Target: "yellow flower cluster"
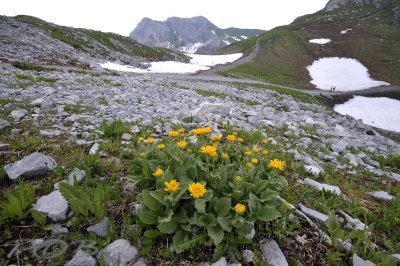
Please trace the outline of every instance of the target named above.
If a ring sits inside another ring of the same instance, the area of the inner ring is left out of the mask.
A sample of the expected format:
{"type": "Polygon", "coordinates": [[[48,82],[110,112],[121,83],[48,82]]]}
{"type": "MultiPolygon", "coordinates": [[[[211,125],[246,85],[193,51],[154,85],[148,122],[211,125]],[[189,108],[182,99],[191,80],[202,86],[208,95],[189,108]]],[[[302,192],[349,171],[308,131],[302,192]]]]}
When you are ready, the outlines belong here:
{"type": "Polygon", "coordinates": [[[225,138],[227,138],[228,142],[232,142],[236,140],[236,136],[232,134],[233,135],[229,135],[225,138]]]}
{"type": "Polygon", "coordinates": [[[247,156],[251,156],[252,154],[253,153],[249,150],[246,150],[244,154],[247,156]]]}
{"type": "Polygon", "coordinates": [[[209,146],[205,146],[201,147],[200,151],[201,153],[209,155],[211,157],[217,157],[217,148],[213,146],[207,145],[209,146]]]}
{"type": "Polygon", "coordinates": [[[251,163],[255,165],[259,163],[257,162],[259,162],[257,158],[252,158],[251,161],[251,163]]]}
{"type": "Polygon", "coordinates": [[[157,148],[160,150],[166,149],[165,148],[165,144],[160,144],[156,146],[158,147],[157,148]]]}
{"type": "Polygon", "coordinates": [[[253,152],[256,153],[260,152],[259,151],[259,148],[256,146],[253,147],[253,152]]]}
{"type": "Polygon", "coordinates": [[[240,183],[242,181],[242,177],[240,176],[235,176],[235,181],[236,183],[240,183]]]}
{"type": "Polygon", "coordinates": [[[234,208],[235,212],[239,214],[243,214],[246,210],[246,206],[240,203],[237,203],[234,208]]]}
{"type": "Polygon", "coordinates": [[[285,162],[277,159],[274,159],[269,161],[269,167],[281,170],[283,170],[285,166],[285,162]]]}
{"type": "Polygon", "coordinates": [[[153,176],[158,177],[162,177],[164,173],[164,171],[162,169],[158,168],[153,172],[153,176]]]}
{"type": "Polygon", "coordinates": [[[268,155],[268,150],[263,150],[262,153],[264,156],[268,155]]]}
{"type": "Polygon", "coordinates": [[[190,193],[190,194],[193,198],[197,198],[201,197],[205,194],[207,190],[206,190],[205,186],[198,182],[190,184],[188,189],[190,193]]]}
{"type": "Polygon", "coordinates": [[[174,137],[173,138],[178,136],[179,134],[179,132],[177,131],[169,131],[168,133],[170,137],[174,137]]]}
{"type": "Polygon", "coordinates": [[[164,182],[165,187],[164,189],[165,191],[173,193],[174,192],[178,190],[179,188],[179,182],[176,181],[176,180],[172,180],[169,182],[164,182]]]}
{"type": "Polygon", "coordinates": [[[139,137],[138,140],[139,142],[143,142],[144,141],[144,137],[139,137]]]}
{"type": "Polygon", "coordinates": [[[187,142],[183,140],[176,143],[176,144],[178,148],[183,149],[187,146],[187,142]]]}
{"type": "Polygon", "coordinates": [[[224,152],[223,151],[221,155],[222,159],[228,159],[229,157],[230,156],[226,153],[224,152]]]}
{"type": "Polygon", "coordinates": [[[221,141],[222,137],[221,135],[213,135],[215,136],[211,136],[211,140],[214,141],[221,141]]]}
{"type": "Polygon", "coordinates": [[[199,135],[208,134],[212,132],[212,129],[210,127],[207,127],[203,128],[199,128],[193,129],[192,133],[195,135],[199,135]]]}
{"type": "Polygon", "coordinates": [[[153,144],[155,140],[154,138],[150,137],[149,138],[148,136],[147,141],[149,144],[153,144]]]}

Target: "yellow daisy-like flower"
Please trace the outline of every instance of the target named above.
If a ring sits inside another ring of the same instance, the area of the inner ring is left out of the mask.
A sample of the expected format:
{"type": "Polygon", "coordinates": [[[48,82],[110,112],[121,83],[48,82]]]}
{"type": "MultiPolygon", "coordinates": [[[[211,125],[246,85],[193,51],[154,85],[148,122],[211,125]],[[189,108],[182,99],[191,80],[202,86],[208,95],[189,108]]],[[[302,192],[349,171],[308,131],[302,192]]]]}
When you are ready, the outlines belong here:
{"type": "Polygon", "coordinates": [[[165,191],[173,193],[174,192],[178,190],[179,189],[179,185],[180,183],[175,180],[171,180],[170,182],[164,182],[165,187],[164,189],[165,191]]]}
{"type": "Polygon", "coordinates": [[[149,138],[148,136],[147,141],[149,144],[153,144],[155,140],[154,138],[150,137],[149,138]]]}
{"type": "Polygon", "coordinates": [[[164,171],[162,169],[158,168],[153,172],[153,176],[158,177],[162,177],[164,173],[164,171]]]}
{"type": "Polygon", "coordinates": [[[138,140],[139,142],[143,142],[144,141],[144,137],[139,137],[138,140]]]}
{"type": "Polygon", "coordinates": [[[251,162],[247,162],[246,165],[246,167],[250,168],[254,166],[253,165],[251,162]]]}
{"type": "Polygon", "coordinates": [[[244,139],[242,138],[238,138],[238,142],[242,143],[243,141],[244,143],[244,139]]]}
{"type": "Polygon", "coordinates": [[[259,151],[259,148],[256,146],[253,147],[253,152],[256,153],[260,152],[259,151]]]}
{"type": "Polygon", "coordinates": [[[177,131],[172,131],[172,130],[168,132],[169,136],[175,138],[173,137],[177,137],[179,134],[179,132],[177,131]]]}
{"type": "Polygon", "coordinates": [[[221,155],[222,159],[226,159],[229,158],[228,154],[224,152],[223,151],[221,155]]]}
{"type": "Polygon", "coordinates": [[[263,139],[262,142],[262,143],[267,144],[269,141],[267,139],[263,139]]]}
{"type": "Polygon", "coordinates": [[[236,136],[234,135],[229,135],[226,137],[229,142],[232,142],[236,140],[236,136]]]}
{"type": "Polygon", "coordinates": [[[208,134],[212,132],[212,129],[210,127],[207,127],[203,128],[199,128],[193,129],[192,133],[195,135],[199,135],[208,134]]]}
{"type": "Polygon", "coordinates": [[[244,154],[247,156],[251,156],[252,154],[253,153],[249,150],[246,150],[244,154]]]}
{"type": "Polygon", "coordinates": [[[165,149],[165,144],[158,144],[157,147],[160,151],[161,150],[165,149]]]}
{"type": "Polygon", "coordinates": [[[214,141],[221,141],[222,137],[221,135],[213,135],[215,136],[211,136],[211,140],[214,141]]]}
{"type": "Polygon", "coordinates": [[[259,163],[257,162],[259,162],[257,158],[252,158],[251,161],[251,163],[255,165],[259,163]]]}
{"type": "Polygon", "coordinates": [[[288,203],[285,199],[282,203],[285,208],[289,208],[290,207],[290,203],[288,203]]]}
{"type": "Polygon", "coordinates": [[[194,183],[190,184],[188,189],[190,193],[190,195],[194,198],[199,198],[203,196],[206,192],[207,191],[205,187],[201,183],[197,182],[198,183],[194,183]]]}
{"type": "Polygon", "coordinates": [[[268,151],[268,150],[264,150],[263,149],[262,154],[266,156],[266,154],[267,156],[269,152],[268,151]]]}
{"type": "Polygon", "coordinates": [[[209,146],[205,146],[201,147],[200,151],[201,153],[209,155],[211,157],[217,157],[217,148],[213,146],[207,145],[209,146]]]}
{"type": "Polygon", "coordinates": [[[178,128],[178,132],[181,134],[185,133],[185,129],[184,128],[180,128],[179,130],[178,128]]]}
{"type": "Polygon", "coordinates": [[[270,160],[269,163],[269,167],[274,168],[281,170],[283,170],[285,166],[285,162],[277,159],[272,159],[274,160],[270,160]]]}
{"type": "Polygon", "coordinates": [[[178,148],[183,149],[187,146],[187,142],[183,140],[176,143],[176,144],[178,148]]]}
{"type": "Polygon", "coordinates": [[[235,179],[236,183],[240,183],[242,181],[242,177],[240,176],[235,176],[235,179]]]}
{"type": "Polygon", "coordinates": [[[147,155],[143,152],[140,152],[138,155],[139,157],[143,158],[147,155]]]}
{"type": "Polygon", "coordinates": [[[238,203],[237,203],[234,208],[235,212],[239,214],[243,214],[246,210],[246,206],[244,204],[238,203]]]}

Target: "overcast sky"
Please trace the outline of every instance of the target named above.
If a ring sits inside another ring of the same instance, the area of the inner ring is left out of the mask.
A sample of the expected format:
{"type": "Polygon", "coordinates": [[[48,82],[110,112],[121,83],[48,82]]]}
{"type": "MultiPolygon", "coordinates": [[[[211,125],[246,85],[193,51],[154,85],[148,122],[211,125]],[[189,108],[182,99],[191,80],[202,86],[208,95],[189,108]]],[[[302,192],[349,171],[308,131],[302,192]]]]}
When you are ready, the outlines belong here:
{"type": "Polygon", "coordinates": [[[227,0],[202,0],[198,1],[178,0],[112,0],[108,1],[98,0],[1,0],[0,7],[0,14],[10,16],[23,14],[38,17],[47,21],[62,25],[112,32],[127,36],[133,30],[143,17],[162,21],[171,16],[183,17],[204,16],[217,26],[221,28],[231,27],[269,29],[292,22],[296,17],[316,12],[324,7],[328,0],[247,0],[243,1],[227,0]]]}

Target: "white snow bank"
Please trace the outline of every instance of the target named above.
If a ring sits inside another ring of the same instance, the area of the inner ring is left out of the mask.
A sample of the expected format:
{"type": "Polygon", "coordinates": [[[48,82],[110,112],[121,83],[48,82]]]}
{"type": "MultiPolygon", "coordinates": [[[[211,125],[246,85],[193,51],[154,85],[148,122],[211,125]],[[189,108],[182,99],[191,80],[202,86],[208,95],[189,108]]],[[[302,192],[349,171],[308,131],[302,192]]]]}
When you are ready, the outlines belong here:
{"type": "Polygon", "coordinates": [[[146,69],[135,68],[130,66],[124,65],[120,65],[115,63],[109,62],[99,65],[102,67],[107,69],[127,72],[140,73],[194,73],[201,70],[205,70],[209,69],[209,67],[177,62],[173,61],[167,61],[163,62],[152,62],[150,67],[146,69]]]}
{"type": "Polygon", "coordinates": [[[351,28],[347,28],[346,30],[343,30],[339,33],[344,34],[345,34],[352,30],[351,28]]]}
{"type": "Polygon", "coordinates": [[[363,123],[379,128],[397,132],[400,132],[400,116],[395,114],[400,114],[400,101],[384,97],[371,98],[362,96],[354,96],[354,98],[348,101],[343,104],[336,105],[334,108],[335,111],[341,114],[345,115],[347,114],[357,119],[362,119],[363,123]]]}
{"type": "Polygon", "coordinates": [[[195,44],[188,45],[181,48],[180,47],[180,51],[184,52],[185,53],[193,54],[194,53],[200,48],[206,44],[203,43],[193,43],[195,44]]]}
{"type": "Polygon", "coordinates": [[[311,83],[315,85],[318,88],[324,90],[330,90],[330,88],[334,86],[336,91],[351,91],[364,89],[384,85],[390,85],[389,83],[381,81],[376,81],[370,78],[368,73],[368,69],[355,59],[333,57],[331,58],[321,58],[315,61],[311,65],[307,67],[312,80],[311,83]]]}
{"type": "Polygon", "coordinates": [[[188,56],[192,58],[190,62],[197,65],[202,66],[214,66],[220,64],[224,64],[233,62],[237,60],[243,56],[243,54],[241,53],[234,53],[236,54],[216,55],[207,55],[189,54],[185,54],[188,56]]]}
{"type": "Polygon", "coordinates": [[[311,43],[322,44],[320,45],[326,44],[332,41],[331,39],[325,38],[322,38],[318,39],[310,39],[309,42],[311,43]]]}
{"type": "Polygon", "coordinates": [[[247,39],[249,37],[242,35],[241,36],[242,39],[247,39]]]}

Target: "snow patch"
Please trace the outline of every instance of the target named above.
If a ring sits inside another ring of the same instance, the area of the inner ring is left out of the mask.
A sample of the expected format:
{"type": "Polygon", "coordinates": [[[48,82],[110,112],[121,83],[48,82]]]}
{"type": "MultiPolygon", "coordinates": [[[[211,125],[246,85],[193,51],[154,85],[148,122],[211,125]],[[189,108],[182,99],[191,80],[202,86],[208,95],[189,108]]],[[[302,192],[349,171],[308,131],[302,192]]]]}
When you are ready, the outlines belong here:
{"type": "Polygon", "coordinates": [[[200,48],[206,44],[203,43],[193,43],[195,44],[188,45],[181,48],[180,47],[180,51],[184,52],[185,53],[193,54],[194,53],[200,48]]]}
{"type": "Polygon", "coordinates": [[[240,39],[236,37],[233,36],[232,38],[236,41],[240,41],[240,39]]]}
{"type": "Polygon", "coordinates": [[[344,115],[349,115],[357,119],[362,119],[363,123],[369,125],[379,128],[397,132],[400,132],[400,116],[395,114],[400,114],[400,101],[384,97],[371,98],[362,96],[354,96],[354,98],[342,104],[337,105],[333,108],[337,112],[344,115]]]}
{"type": "Polygon", "coordinates": [[[390,85],[389,83],[382,81],[377,81],[370,78],[367,68],[358,61],[350,58],[344,58],[332,57],[330,58],[321,58],[315,61],[311,65],[306,67],[312,79],[311,83],[315,85],[318,88],[324,90],[329,90],[334,86],[336,91],[349,91],[360,90],[383,85],[390,85]]]}
{"type": "Polygon", "coordinates": [[[345,34],[352,30],[351,28],[347,28],[346,30],[343,30],[339,33],[344,34],[345,34]]]}
{"type": "Polygon", "coordinates": [[[224,40],[222,41],[228,45],[232,44],[231,43],[227,41],[224,40]]]}
{"type": "Polygon", "coordinates": [[[322,38],[318,39],[310,39],[309,41],[310,43],[321,44],[321,45],[326,44],[332,41],[331,39],[325,38],[322,38]]]}
{"type": "Polygon", "coordinates": [[[239,36],[243,39],[247,39],[248,37],[243,35],[239,36]]]}
{"type": "Polygon", "coordinates": [[[243,54],[241,53],[234,53],[236,54],[216,55],[204,55],[192,54],[188,54],[186,55],[192,58],[190,62],[190,63],[201,66],[214,66],[220,64],[224,64],[233,62],[237,60],[243,56],[243,54]]]}
{"type": "Polygon", "coordinates": [[[215,35],[216,35],[215,31],[211,30],[211,32],[215,35]]]}
{"type": "Polygon", "coordinates": [[[110,62],[100,64],[100,66],[107,69],[121,71],[125,72],[140,73],[195,73],[201,70],[208,70],[209,67],[177,62],[173,61],[165,61],[163,62],[152,62],[150,67],[146,69],[135,68],[131,66],[126,65],[122,65],[110,62]]]}

